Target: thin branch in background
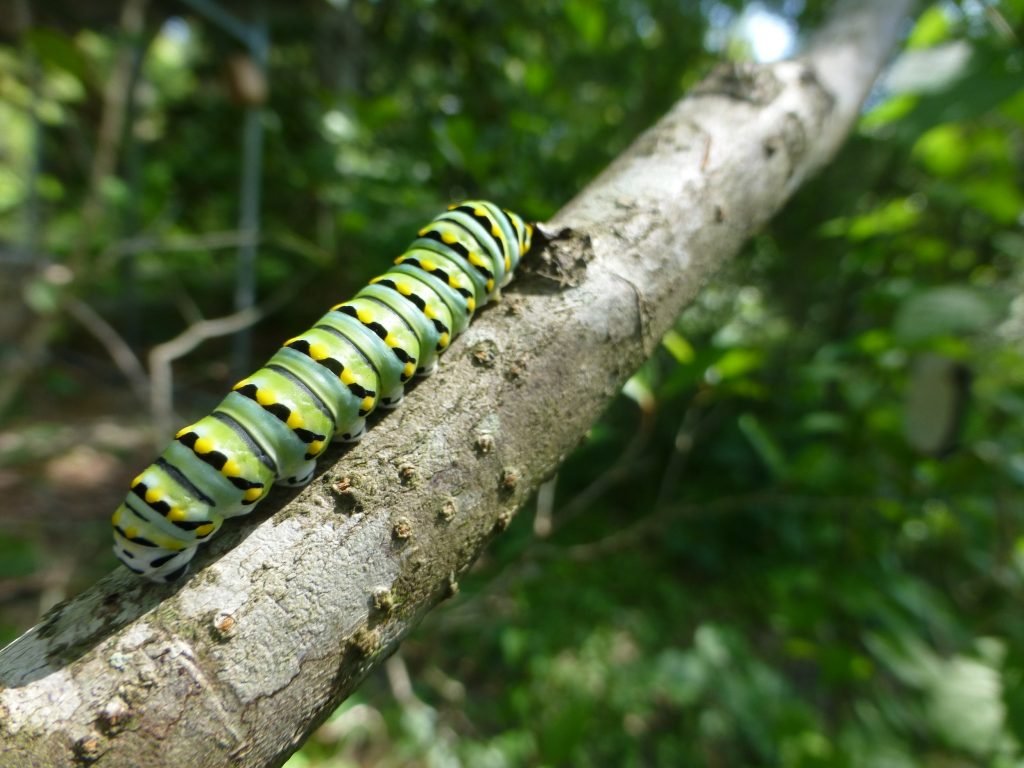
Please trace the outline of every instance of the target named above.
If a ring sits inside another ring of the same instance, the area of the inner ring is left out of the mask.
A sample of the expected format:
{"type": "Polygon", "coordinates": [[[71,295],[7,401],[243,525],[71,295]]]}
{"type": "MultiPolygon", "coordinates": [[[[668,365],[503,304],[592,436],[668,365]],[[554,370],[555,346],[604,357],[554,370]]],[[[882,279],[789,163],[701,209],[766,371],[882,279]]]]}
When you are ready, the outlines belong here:
{"type": "Polygon", "coordinates": [[[994,30],[1002,37],[1004,41],[1015,43],[1019,43],[1019,38],[1013,27],[999,8],[989,0],[985,0],[983,3],[985,13],[994,30]]]}
{"type": "Polygon", "coordinates": [[[103,104],[89,179],[88,191],[81,208],[81,236],[77,240],[77,246],[69,256],[69,265],[77,275],[85,271],[85,257],[92,243],[105,210],[105,199],[103,188],[105,181],[116,173],[118,159],[125,134],[124,128],[130,96],[127,90],[133,86],[133,72],[135,68],[135,41],[145,33],[145,15],[147,0],[125,0],[120,14],[121,42],[116,51],[112,69],[107,78],[103,94],[103,104]]]}
{"type": "Polygon", "coordinates": [[[547,538],[552,533],[554,508],[557,474],[538,488],[536,506],[536,510],[533,527],[534,535],[540,539],[547,538]]]}
{"type": "MultiPolygon", "coordinates": [[[[822,514],[874,512],[884,500],[878,497],[823,497],[755,491],[703,502],[666,505],[603,538],[570,546],[562,546],[549,542],[542,542],[525,550],[488,583],[486,588],[462,599],[460,603],[452,606],[438,621],[441,632],[458,632],[487,620],[493,621],[496,615],[512,615],[518,608],[518,602],[508,597],[514,589],[543,572],[543,563],[560,559],[579,564],[593,561],[634,548],[647,539],[659,535],[669,523],[677,523],[681,519],[691,520],[737,513],[755,506],[770,504],[787,508],[791,514],[807,509],[822,514]]],[[[887,502],[908,503],[905,499],[883,499],[887,502]]]]}
{"type": "Polygon", "coordinates": [[[401,652],[396,652],[385,662],[385,670],[390,689],[395,699],[404,710],[424,709],[429,706],[416,696],[408,670],[401,652]]]}
{"type": "Polygon", "coordinates": [[[704,391],[697,391],[683,415],[676,433],[673,444],[673,451],[664,469],[653,507],[657,508],[667,503],[683,473],[696,443],[696,435],[707,412],[702,403],[704,391]]]}
{"type": "Polygon", "coordinates": [[[761,491],[732,495],[700,503],[683,503],[663,506],[629,526],[616,531],[608,536],[594,541],[562,548],[544,547],[541,557],[564,557],[573,562],[586,562],[634,547],[645,539],[661,532],[666,523],[675,522],[681,518],[692,519],[735,513],[760,505],[771,504],[792,510],[809,507],[825,513],[876,510],[882,499],[875,497],[817,497],[805,495],[792,495],[761,491]]]}
{"type": "Polygon", "coordinates": [[[174,302],[185,321],[190,325],[198,323],[203,320],[202,311],[199,305],[188,290],[181,283],[176,277],[173,277],[174,289],[174,302]]]}
{"type": "Polygon", "coordinates": [[[220,318],[209,320],[204,319],[191,325],[175,337],[152,348],[148,356],[148,366],[150,373],[150,408],[156,428],[155,433],[157,441],[161,443],[172,430],[174,420],[172,363],[207,340],[235,333],[254,324],[289,301],[298,291],[305,279],[293,281],[287,284],[266,302],[220,318]]]}
{"type": "Polygon", "coordinates": [[[641,407],[639,424],[632,438],[618,458],[608,470],[599,474],[593,482],[578,493],[553,516],[550,534],[558,531],[589,508],[613,486],[632,476],[653,435],[654,419],[654,409],[641,407]]]}
{"type": "Polygon", "coordinates": [[[102,344],[117,367],[124,374],[140,404],[144,405],[148,402],[150,394],[150,384],[143,365],[127,343],[108,322],[86,303],[71,296],[64,304],[69,315],[77,321],[102,344]]]}
{"type": "Polygon", "coordinates": [[[455,731],[439,715],[438,711],[416,695],[409,671],[401,652],[401,650],[388,657],[384,664],[385,672],[391,692],[407,719],[411,722],[427,723],[433,732],[423,734],[417,737],[425,743],[429,742],[432,748],[439,745],[444,752],[450,751],[459,738],[455,731]]]}

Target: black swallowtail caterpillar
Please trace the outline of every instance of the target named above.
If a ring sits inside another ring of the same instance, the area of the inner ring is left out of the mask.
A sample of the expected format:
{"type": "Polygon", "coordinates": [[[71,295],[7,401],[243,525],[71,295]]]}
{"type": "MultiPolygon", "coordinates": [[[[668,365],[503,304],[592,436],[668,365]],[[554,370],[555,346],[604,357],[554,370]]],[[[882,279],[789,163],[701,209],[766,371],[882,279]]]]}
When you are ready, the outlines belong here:
{"type": "Polygon", "coordinates": [[[373,280],[352,299],[335,306],[309,330],[289,340],[261,369],[239,382],[211,414],[180,430],[165,451],[136,477],[125,500],[113,514],[114,553],[132,571],[155,581],[170,582],[184,575],[199,545],[210,538],[227,518],[246,514],[267,494],[272,483],[301,487],[313,478],[317,458],[331,441],[356,441],[364,434],[367,416],[377,408],[395,408],[403,397],[405,383],[415,375],[428,376],[436,367],[438,356],[467,326],[476,309],[497,296],[530,246],[533,228],[520,217],[489,202],[469,201],[454,205],[421,230],[418,237],[387,272],[373,280]]]}

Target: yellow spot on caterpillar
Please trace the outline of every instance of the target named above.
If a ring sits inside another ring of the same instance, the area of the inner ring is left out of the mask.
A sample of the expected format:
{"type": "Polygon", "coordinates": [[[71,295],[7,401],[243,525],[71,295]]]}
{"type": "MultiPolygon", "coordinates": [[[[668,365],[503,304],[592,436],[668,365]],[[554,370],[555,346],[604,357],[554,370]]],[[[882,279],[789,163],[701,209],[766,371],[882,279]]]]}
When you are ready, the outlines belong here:
{"type": "Polygon", "coordinates": [[[511,270],[511,260],[507,255],[504,260],[504,264],[506,273],[510,272],[511,270]]]}
{"type": "Polygon", "coordinates": [[[438,315],[431,305],[426,305],[423,311],[426,317],[430,319],[435,319],[438,315]]]}
{"type": "Polygon", "coordinates": [[[289,428],[294,429],[304,427],[305,421],[301,414],[296,411],[292,411],[289,415],[288,419],[286,423],[289,428]]]}
{"type": "Polygon", "coordinates": [[[232,387],[232,390],[235,391],[241,388],[250,382],[247,377],[246,379],[241,380],[232,387]]]}
{"type": "Polygon", "coordinates": [[[495,282],[492,278],[486,282],[486,289],[489,293],[493,291],[495,286],[495,282]]]}
{"type": "Polygon", "coordinates": [[[466,301],[468,311],[471,312],[475,311],[476,305],[475,298],[469,296],[466,301]]]}
{"type": "Polygon", "coordinates": [[[448,333],[444,333],[439,336],[438,344],[442,349],[446,348],[450,343],[450,336],[448,333]]]}
{"type": "Polygon", "coordinates": [[[214,448],[213,442],[210,438],[204,437],[199,437],[194,444],[194,450],[198,453],[203,454],[211,452],[214,448]]]}
{"type": "Polygon", "coordinates": [[[210,533],[215,529],[215,525],[212,523],[200,526],[195,529],[195,535],[200,537],[204,537],[210,533]]]}
{"type": "Polygon", "coordinates": [[[325,444],[324,442],[317,440],[310,443],[308,447],[307,454],[311,456],[317,456],[324,450],[325,444]]]}
{"type": "Polygon", "coordinates": [[[173,506],[166,516],[169,521],[182,521],[188,518],[185,509],[173,506]]]}
{"type": "Polygon", "coordinates": [[[256,394],[256,401],[262,406],[268,406],[276,403],[276,397],[273,392],[268,389],[257,389],[256,394]]]}
{"type": "Polygon", "coordinates": [[[230,459],[225,462],[220,471],[224,475],[228,477],[238,477],[242,475],[241,470],[236,460],[230,459]]]}
{"type": "Polygon", "coordinates": [[[300,336],[296,336],[288,339],[284,342],[284,346],[288,346],[300,340],[301,338],[300,336]]]}
{"type": "Polygon", "coordinates": [[[443,242],[450,245],[458,242],[458,237],[454,233],[446,231],[441,233],[441,237],[443,242]]]}
{"type": "Polygon", "coordinates": [[[383,275],[372,278],[369,282],[369,284],[375,284],[379,282],[383,279],[383,275]]]}
{"type": "Polygon", "coordinates": [[[133,488],[143,482],[144,473],[141,473],[133,479],[131,483],[131,487],[133,488]]]}
{"type": "Polygon", "coordinates": [[[187,544],[173,539],[161,537],[161,541],[159,543],[162,548],[175,551],[179,551],[184,550],[187,546],[187,544]]]}
{"type": "Polygon", "coordinates": [[[393,348],[399,345],[399,341],[395,338],[393,333],[389,333],[384,339],[384,341],[388,346],[393,348]]]}
{"type": "Polygon", "coordinates": [[[451,211],[456,209],[459,205],[456,203],[454,204],[449,204],[447,208],[447,210],[451,211]]]}
{"type": "Polygon", "coordinates": [[[347,386],[355,383],[356,379],[352,372],[349,369],[345,368],[340,371],[339,376],[340,380],[347,386]]]}
{"type": "Polygon", "coordinates": [[[318,361],[327,358],[329,355],[326,345],[319,343],[314,343],[309,345],[309,356],[314,360],[318,361]]]}
{"type": "Polygon", "coordinates": [[[423,237],[430,231],[430,227],[429,225],[420,229],[417,233],[419,237],[423,237]]]}
{"type": "Polygon", "coordinates": [[[491,234],[496,237],[503,240],[504,239],[500,229],[496,224],[492,224],[491,230],[491,234]]]}
{"type": "Polygon", "coordinates": [[[411,295],[412,291],[407,285],[401,282],[396,281],[395,285],[397,289],[403,296],[407,296],[411,295]]]}
{"type": "Polygon", "coordinates": [[[122,513],[122,506],[115,510],[115,511],[111,517],[111,523],[114,525],[119,525],[121,521],[122,513]]]}
{"type": "Polygon", "coordinates": [[[416,367],[414,363],[410,362],[405,364],[403,368],[403,376],[407,378],[412,376],[415,373],[416,367]]]}
{"type": "Polygon", "coordinates": [[[145,501],[148,503],[155,503],[161,500],[162,495],[158,489],[153,488],[146,490],[145,497],[145,501]]]}
{"type": "Polygon", "coordinates": [[[179,439],[186,434],[191,431],[192,427],[188,426],[180,429],[175,435],[175,439],[179,439]]]}
{"type": "Polygon", "coordinates": [[[375,402],[374,397],[368,396],[363,398],[361,405],[361,410],[368,412],[374,408],[375,402]]]}
{"type": "Polygon", "coordinates": [[[361,310],[357,310],[357,317],[360,322],[364,324],[369,324],[373,322],[373,315],[368,311],[364,309],[359,309],[361,310]]]}
{"type": "Polygon", "coordinates": [[[420,265],[424,270],[428,272],[434,272],[437,268],[437,264],[429,259],[420,259],[420,265]]]}
{"type": "Polygon", "coordinates": [[[471,264],[478,267],[487,267],[487,263],[478,253],[474,252],[469,252],[468,259],[471,264]]]}
{"type": "Polygon", "coordinates": [[[138,533],[138,529],[134,527],[127,527],[124,531],[126,538],[132,539],[137,537],[138,533]]]}
{"type": "Polygon", "coordinates": [[[243,494],[243,499],[250,502],[258,500],[262,496],[264,488],[260,487],[247,489],[243,494]]]}

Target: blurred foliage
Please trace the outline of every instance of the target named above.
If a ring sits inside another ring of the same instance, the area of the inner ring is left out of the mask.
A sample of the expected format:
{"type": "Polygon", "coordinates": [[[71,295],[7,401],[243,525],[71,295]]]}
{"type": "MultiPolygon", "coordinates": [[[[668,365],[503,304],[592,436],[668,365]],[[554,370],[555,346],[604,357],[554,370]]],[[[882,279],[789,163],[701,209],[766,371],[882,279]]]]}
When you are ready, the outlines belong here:
{"type": "MultiPolygon", "coordinates": [[[[288,763],[291,768],[386,766],[1011,766],[1024,766],[1024,305],[1024,1],[974,3],[928,6],[843,152],[700,297],[558,475],[464,579],[458,597],[433,615],[288,763]]],[[[259,281],[264,296],[298,273],[308,280],[303,299],[265,323],[258,342],[270,350],[284,327],[303,327],[309,309],[351,292],[446,199],[481,193],[541,219],[555,210],[722,57],[757,55],[767,21],[790,31],[813,29],[824,4],[572,0],[521,4],[339,1],[272,15],[259,281]]],[[[126,42],[117,31],[37,27],[0,49],[0,240],[15,254],[28,235],[28,208],[37,208],[39,250],[52,265],[20,282],[22,300],[37,313],[59,313],[64,292],[73,291],[118,325],[141,350],[174,334],[198,311],[211,316],[230,310],[234,251],[209,245],[206,233],[232,230],[236,216],[241,111],[224,82],[225,61],[239,48],[211,23],[183,12],[150,23],[131,126],[120,145],[117,176],[89,183],[105,84],[126,42]],[[80,211],[92,194],[105,214],[85,232],[80,211]],[[33,196],[25,188],[39,144],[33,196]]],[[[99,466],[69,431],[102,388],[124,395],[117,375],[97,372],[103,351],[65,321],[49,356],[0,443],[0,475],[38,490],[99,466]],[[61,463],[30,482],[27,467],[48,451],[63,450],[61,463]]],[[[61,536],[28,525],[0,528],[0,587],[52,572],[61,536]]],[[[223,346],[213,342],[178,367],[180,410],[199,413],[224,386],[223,346]]],[[[138,445],[108,424],[91,442],[130,464],[138,445]]],[[[84,521],[63,536],[65,549],[82,553],[84,521]]],[[[49,520],[64,511],[59,493],[43,505],[49,520]]],[[[28,622],[2,620],[6,638],[28,622]]],[[[111,506],[82,513],[104,519],[111,506]]]]}

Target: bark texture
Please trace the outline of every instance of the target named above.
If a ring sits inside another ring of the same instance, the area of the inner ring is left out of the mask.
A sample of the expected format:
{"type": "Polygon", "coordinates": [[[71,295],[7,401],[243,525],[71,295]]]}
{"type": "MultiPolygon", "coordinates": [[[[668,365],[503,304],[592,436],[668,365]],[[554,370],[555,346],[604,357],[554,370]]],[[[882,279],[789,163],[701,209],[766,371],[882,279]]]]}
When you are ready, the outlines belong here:
{"type": "Polygon", "coordinates": [[[315,481],[298,495],[277,491],[252,518],[228,526],[196,559],[196,573],[181,586],[159,588],[118,569],[80,596],[50,612],[41,623],[0,653],[0,766],[278,766],[439,601],[454,593],[460,575],[542,481],[556,469],[714,270],[781,207],[792,191],[839,148],[910,10],[910,0],[868,0],[844,4],[801,59],[765,66],[723,67],[699,85],[545,226],[550,241],[532,255],[533,272],[518,279],[501,304],[485,312],[445,357],[439,373],[410,392],[402,408],[380,420],[356,448],[329,452],[315,481]]]}

